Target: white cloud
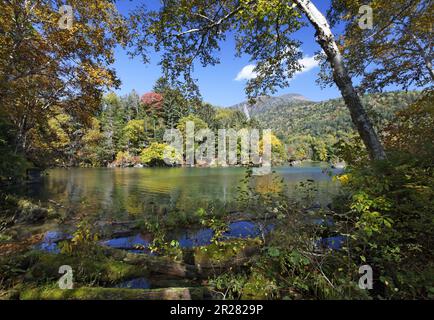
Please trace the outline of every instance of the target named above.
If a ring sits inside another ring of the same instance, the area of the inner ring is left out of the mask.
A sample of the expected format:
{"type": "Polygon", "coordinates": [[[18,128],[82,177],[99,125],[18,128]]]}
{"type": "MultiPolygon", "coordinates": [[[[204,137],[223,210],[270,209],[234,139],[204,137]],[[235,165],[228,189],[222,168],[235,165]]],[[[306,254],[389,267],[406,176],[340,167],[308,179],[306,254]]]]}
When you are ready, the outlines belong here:
{"type": "Polygon", "coordinates": [[[249,64],[242,68],[242,69],[237,75],[235,79],[237,81],[248,80],[253,79],[257,77],[257,73],[253,71],[256,66],[252,64],[249,64]]]}
{"type": "MultiPolygon", "coordinates": [[[[244,66],[240,72],[237,75],[235,79],[237,81],[248,80],[253,79],[257,77],[257,73],[255,72],[254,71],[255,66],[254,64],[251,64],[244,66]]],[[[298,61],[300,63],[302,67],[301,71],[296,72],[295,75],[296,75],[307,72],[314,68],[319,66],[319,62],[315,60],[315,56],[309,57],[310,56],[306,56],[298,61]]]]}
{"type": "Polygon", "coordinates": [[[310,57],[308,56],[305,57],[299,60],[299,62],[302,66],[302,70],[296,73],[296,74],[300,74],[306,72],[307,72],[316,67],[319,66],[319,62],[315,60],[315,56],[310,57]]]}

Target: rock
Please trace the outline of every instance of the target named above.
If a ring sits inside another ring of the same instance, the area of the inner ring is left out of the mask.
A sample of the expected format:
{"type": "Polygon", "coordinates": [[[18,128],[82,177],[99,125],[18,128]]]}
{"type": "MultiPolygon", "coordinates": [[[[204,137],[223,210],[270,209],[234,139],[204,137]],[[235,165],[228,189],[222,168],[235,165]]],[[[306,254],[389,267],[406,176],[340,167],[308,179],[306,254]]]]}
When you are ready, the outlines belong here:
{"type": "Polygon", "coordinates": [[[31,202],[27,200],[19,200],[18,203],[18,217],[17,221],[20,222],[31,223],[31,224],[35,223],[39,223],[44,221],[47,219],[48,215],[48,209],[46,209],[34,204],[31,202]]]}
{"type": "Polygon", "coordinates": [[[331,167],[333,169],[345,169],[346,167],[346,163],[342,161],[343,162],[337,162],[332,164],[331,167]]]}
{"type": "Polygon", "coordinates": [[[258,253],[260,249],[261,241],[257,239],[248,239],[238,240],[239,239],[230,241],[201,247],[194,248],[194,264],[199,272],[205,275],[216,274],[228,269],[242,266],[254,255],[258,253]]]}
{"type": "Polygon", "coordinates": [[[302,162],[299,160],[290,160],[289,164],[291,165],[289,166],[297,166],[301,165],[302,162]]]}

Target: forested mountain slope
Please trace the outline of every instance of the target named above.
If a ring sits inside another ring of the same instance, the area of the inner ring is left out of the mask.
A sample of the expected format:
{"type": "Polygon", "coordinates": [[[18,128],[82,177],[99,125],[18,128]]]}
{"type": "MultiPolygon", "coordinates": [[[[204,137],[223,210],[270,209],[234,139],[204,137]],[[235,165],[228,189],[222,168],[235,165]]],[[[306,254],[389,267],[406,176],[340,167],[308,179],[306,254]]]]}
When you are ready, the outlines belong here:
{"type": "MultiPolygon", "coordinates": [[[[342,99],[334,99],[321,102],[312,102],[300,95],[292,94],[279,97],[274,97],[267,99],[261,98],[257,104],[248,108],[251,117],[259,122],[262,128],[270,128],[282,141],[286,143],[293,158],[298,159],[328,160],[334,152],[333,145],[340,139],[350,137],[355,131],[348,111],[342,99]]],[[[413,91],[411,92],[391,92],[365,95],[362,99],[371,118],[381,137],[382,129],[394,120],[396,112],[405,108],[415,101],[420,94],[413,91]]],[[[233,107],[242,110],[242,103],[233,107]]]]}

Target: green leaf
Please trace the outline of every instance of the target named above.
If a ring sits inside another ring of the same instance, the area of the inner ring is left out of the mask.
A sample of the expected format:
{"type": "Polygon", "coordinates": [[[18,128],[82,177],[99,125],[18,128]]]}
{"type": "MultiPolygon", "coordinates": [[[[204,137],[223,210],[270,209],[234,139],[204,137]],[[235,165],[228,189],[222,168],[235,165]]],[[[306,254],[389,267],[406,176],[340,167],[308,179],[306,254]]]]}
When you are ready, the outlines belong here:
{"type": "Polygon", "coordinates": [[[280,256],[281,253],[279,249],[275,247],[269,247],[268,250],[268,254],[272,257],[276,257],[280,256]]]}

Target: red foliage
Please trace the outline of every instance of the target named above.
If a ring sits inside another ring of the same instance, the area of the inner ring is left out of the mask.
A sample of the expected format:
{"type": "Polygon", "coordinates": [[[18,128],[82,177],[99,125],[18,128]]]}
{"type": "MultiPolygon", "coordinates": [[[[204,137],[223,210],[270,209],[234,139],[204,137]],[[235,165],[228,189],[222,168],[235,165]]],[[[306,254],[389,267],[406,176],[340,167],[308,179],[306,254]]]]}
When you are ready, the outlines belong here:
{"type": "Polygon", "coordinates": [[[158,113],[162,111],[162,110],[164,99],[162,95],[157,93],[151,92],[142,95],[141,100],[144,105],[148,107],[150,111],[154,111],[158,113]]]}

